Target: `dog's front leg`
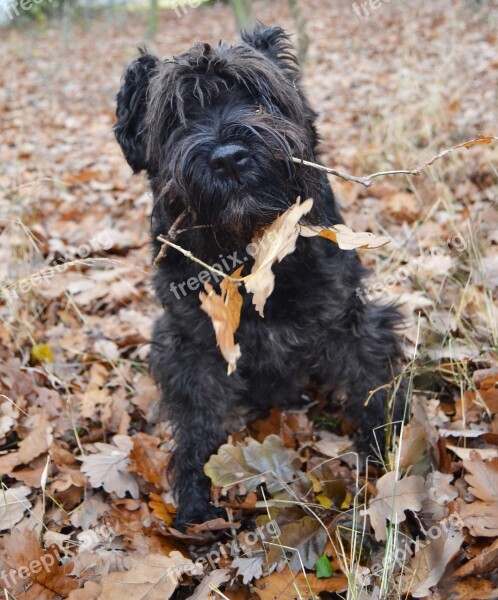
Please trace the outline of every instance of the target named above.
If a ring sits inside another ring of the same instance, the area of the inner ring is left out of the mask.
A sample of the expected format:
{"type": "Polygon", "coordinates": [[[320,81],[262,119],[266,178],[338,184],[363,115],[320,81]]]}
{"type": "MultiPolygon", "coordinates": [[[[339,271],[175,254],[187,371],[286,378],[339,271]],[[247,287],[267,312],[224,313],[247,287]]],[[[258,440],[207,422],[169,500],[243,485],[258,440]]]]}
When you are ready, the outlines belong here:
{"type": "Polygon", "coordinates": [[[187,523],[200,523],[220,515],[220,510],[211,505],[210,482],[204,472],[204,466],[208,459],[227,439],[226,424],[229,420],[229,415],[236,411],[243,389],[243,384],[237,373],[227,376],[227,365],[210,336],[198,336],[196,340],[177,330],[173,319],[166,314],[157,321],[154,331],[151,358],[151,373],[162,389],[162,400],[165,414],[172,424],[176,447],[173,454],[172,469],[174,480],[174,490],[178,506],[175,526],[180,529],[187,523]],[[207,338],[207,342],[203,345],[202,340],[207,338]]]}
{"type": "Polygon", "coordinates": [[[345,401],[344,416],[356,423],[355,448],[362,454],[384,455],[386,450],[387,432],[399,431],[404,414],[406,389],[400,376],[400,337],[397,331],[401,318],[397,310],[390,306],[372,304],[360,306],[353,317],[349,317],[349,321],[352,325],[349,329],[333,330],[325,340],[321,358],[322,370],[320,374],[325,383],[325,391],[332,391],[332,396],[345,401]]]}

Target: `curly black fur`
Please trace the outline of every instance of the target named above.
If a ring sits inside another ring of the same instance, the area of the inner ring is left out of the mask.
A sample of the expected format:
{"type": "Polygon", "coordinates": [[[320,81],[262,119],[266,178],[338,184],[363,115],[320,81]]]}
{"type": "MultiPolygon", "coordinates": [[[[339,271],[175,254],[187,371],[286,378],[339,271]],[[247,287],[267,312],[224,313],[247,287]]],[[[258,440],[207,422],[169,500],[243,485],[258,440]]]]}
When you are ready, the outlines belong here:
{"type": "MultiPolygon", "coordinates": [[[[259,24],[254,31],[242,33],[242,43],[236,46],[199,44],[172,60],[160,60],[144,51],[126,70],[117,101],[116,136],[133,171],[147,170],[154,198],[153,223],[153,253],[159,252],[158,234],[166,234],[181,214],[188,210],[188,217],[182,221],[179,243],[209,264],[217,263],[230,270],[231,262],[220,257],[245,257],[246,273],[251,267],[245,249],[257,229],[271,222],[299,197],[315,199],[307,223],[329,225],[342,222],[326,175],[291,162],[291,155],[316,162],[318,138],[314,122],[316,117],[300,88],[298,64],[284,30],[259,24]],[[235,145],[242,149],[241,168],[221,172],[212,161],[215,151],[235,145]]],[[[150,366],[153,376],[162,388],[164,408],[174,427],[176,446],[174,455],[175,485],[179,505],[176,526],[202,521],[216,513],[210,503],[210,486],[202,466],[227,438],[227,432],[274,407],[298,403],[303,385],[310,380],[320,383],[328,397],[346,401],[347,416],[358,421],[357,445],[368,451],[374,427],[394,418],[387,414],[387,391],[381,388],[364,407],[368,393],[390,382],[399,369],[399,342],[395,330],[400,318],[395,309],[362,300],[356,292],[365,273],[355,251],[343,251],[327,240],[299,238],[296,251],[275,267],[276,286],[266,305],[264,320],[254,311],[250,295],[245,293],[241,324],[236,337],[243,351],[236,372],[228,377],[227,366],[216,344],[212,323],[199,307],[198,291],[179,296],[177,286],[199,275],[198,265],[171,249],[153,279],[157,295],[165,309],[155,326],[150,366]]]]}

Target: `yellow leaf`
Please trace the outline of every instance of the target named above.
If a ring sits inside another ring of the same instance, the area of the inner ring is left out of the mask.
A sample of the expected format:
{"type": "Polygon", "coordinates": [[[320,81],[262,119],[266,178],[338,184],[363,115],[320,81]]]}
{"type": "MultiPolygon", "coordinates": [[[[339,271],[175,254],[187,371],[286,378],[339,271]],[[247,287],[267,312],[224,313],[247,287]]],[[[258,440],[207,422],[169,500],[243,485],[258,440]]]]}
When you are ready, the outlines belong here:
{"type": "Polygon", "coordinates": [[[31,355],[33,359],[39,362],[53,362],[54,358],[49,343],[41,344],[34,345],[31,349],[31,355]]]}
{"type": "Polygon", "coordinates": [[[345,498],[340,507],[341,510],[348,510],[351,505],[352,500],[352,496],[350,492],[348,491],[347,490],[345,498]]]}
{"type": "Polygon", "coordinates": [[[324,494],[317,494],[316,498],[320,505],[326,509],[329,509],[332,505],[332,500],[329,498],[324,494]]]}
{"type": "Polygon", "coordinates": [[[151,509],[156,517],[166,523],[167,526],[171,526],[174,519],[175,509],[172,504],[165,503],[163,499],[159,494],[152,492],[150,496],[151,498],[148,504],[151,509]]]}
{"type": "Polygon", "coordinates": [[[309,472],[306,473],[307,478],[311,481],[313,487],[313,491],[315,494],[321,492],[322,492],[322,486],[319,480],[313,475],[309,472]]]}

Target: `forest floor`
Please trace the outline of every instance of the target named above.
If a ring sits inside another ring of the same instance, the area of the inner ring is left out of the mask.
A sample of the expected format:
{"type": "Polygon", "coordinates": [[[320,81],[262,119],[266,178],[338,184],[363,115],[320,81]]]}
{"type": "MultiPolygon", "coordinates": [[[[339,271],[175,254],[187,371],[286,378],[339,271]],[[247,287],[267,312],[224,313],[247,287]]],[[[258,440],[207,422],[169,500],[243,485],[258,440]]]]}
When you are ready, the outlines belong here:
{"type": "MultiPolygon", "coordinates": [[[[18,600],[156,598],[207,598],[209,594],[236,600],[286,600],[326,592],[329,598],[432,598],[462,600],[498,598],[498,310],[498,142],[454,151],[417,176],[380,177],[371,188],[330,177],[349,228],[392,237],[392,243],[377,250],[360,250],[363,262],[373,270],[365,295],[400,301],[408,323],[404,332],[407,376],[412,382],[409,424],[383,466],[372,464],[366,473],[358,469],[336,414],[274,412],[235,435],[209,465],[217,501],[228,509],[228,519],[178,532],[171,527],[175,509],[166,471],[173,443],[168,425],[157,420],[158,391],[146,372],[151,326],[160,309],[149,288],[152,271],[148,229],[151,201],[144,178],[131,173],[112,134],[116,94],[124,66],[135,57],[147,25],[141,14],[115,11],[77,22],[53,22],[3,30],[0,37],[0,482],[0,587],[6,598],[18,600]]],[[[391,2],[358,17],[349,1],[300,0],[311,40],[303,78],[310,101],[319,114],[323,163],[357,175],[418,166],[445,148],[483,135],[498,136],[498,7],[495,2],[391,2]]],[[[184,51],[195,41],[236,40],[236,24],[228,6],[188,8],[179,15],[172,10],[162,11],[157,36],[147,47],[164,58],[184,51]]],[[[295,30],[285,0],[254,3],[258,19],[295,30]]]]}

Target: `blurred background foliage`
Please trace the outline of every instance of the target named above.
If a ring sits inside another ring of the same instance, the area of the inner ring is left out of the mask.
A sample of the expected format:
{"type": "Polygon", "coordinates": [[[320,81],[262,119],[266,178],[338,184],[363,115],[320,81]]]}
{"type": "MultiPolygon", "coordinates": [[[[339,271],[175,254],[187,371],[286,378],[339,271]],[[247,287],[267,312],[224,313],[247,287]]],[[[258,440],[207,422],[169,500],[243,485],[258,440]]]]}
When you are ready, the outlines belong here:
{"type": "MultiPolygon", "coordinates": [[[[253,21],[252,6],[253,0],[0,0],[0,25],[5,26],[21,26],[34,21],[42,22],[55,18],[86,21],[96,17],[101,13],[129,11],[147,12],[147,27],[144,31],[144,40],[149,41],[153,39],[157,32],[159,11],[164,10],[173,10],[180,16],[198,7],[202,4],[207,5],[221,3],[230,5],[239,28],[250,27],[253,21]]],[[[300,9],[298,0],[288,0],[289,9],[296,24],[298,54],[301,61],[305,59],[308,46],[308,37],[306,31],[306,23],[300,9]]]]}

